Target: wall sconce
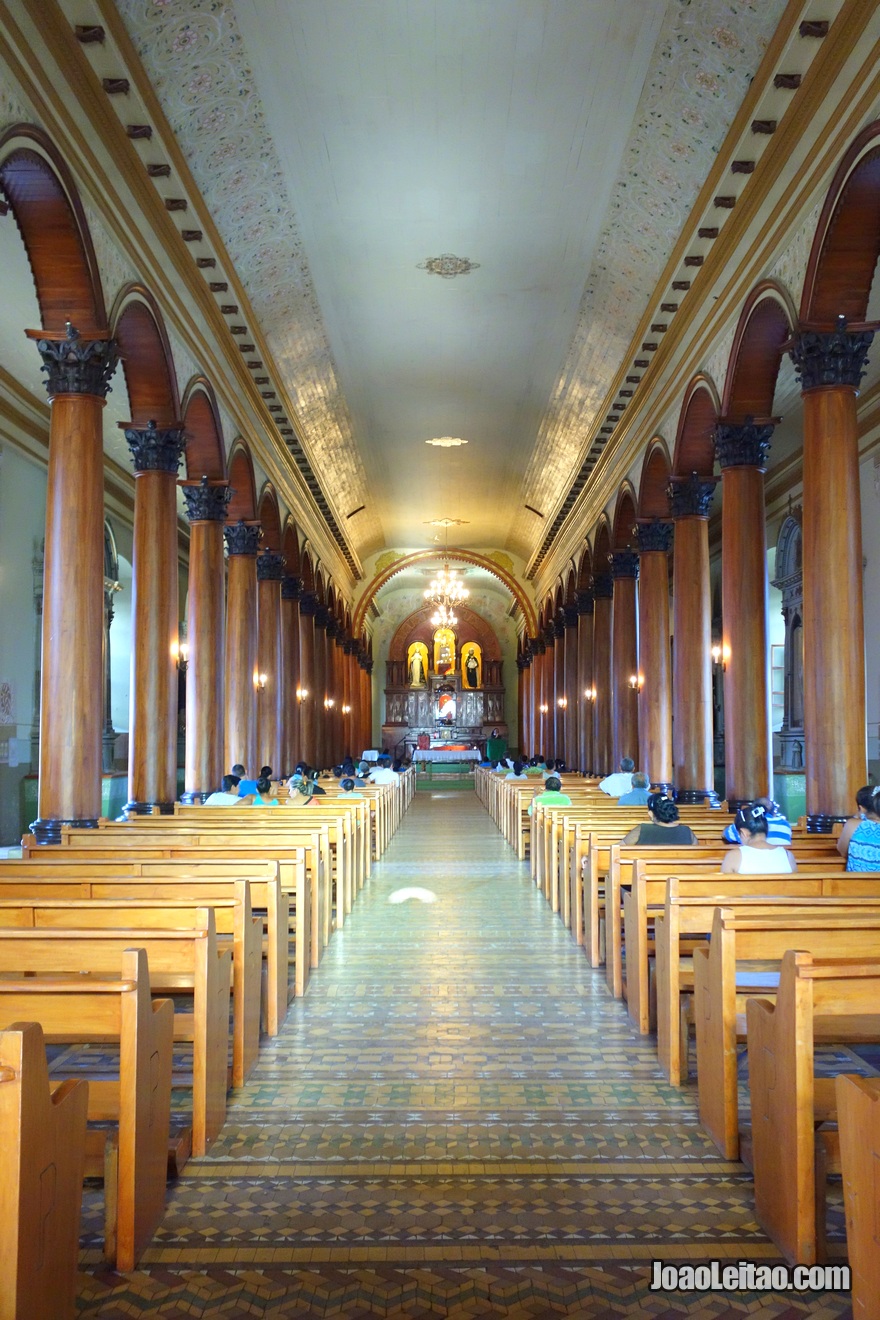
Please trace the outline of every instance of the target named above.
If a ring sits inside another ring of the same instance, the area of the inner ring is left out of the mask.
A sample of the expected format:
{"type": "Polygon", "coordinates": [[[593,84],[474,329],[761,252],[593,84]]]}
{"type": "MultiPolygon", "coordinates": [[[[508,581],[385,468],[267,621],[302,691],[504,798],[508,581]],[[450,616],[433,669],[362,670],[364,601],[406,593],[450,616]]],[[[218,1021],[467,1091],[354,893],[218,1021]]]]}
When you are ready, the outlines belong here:
{"type": "Polygon", "coordinates": [[[352,707],[344,704],[341,708],[341,712],[345,715],[351,713],[352,707]]]}
{"type": "Polygon", "coordinates": [[[564,711],[567,707],[567,698],[563,697],[557,700],[557,706],[564,711]]]}
{"type": "Polygon", "coordinates": [[[295,693],[297,702],[302,702],[306,700],[308,696],[308,690],[303,688],[297,688],[295,693]]]}
{"type": "Polygon", "coordinates": [[[549,706],[546,704],[540,704],[538,708],[540,713],[545,714],[549,712],[549,706]]]}
{"type": "Polygon", "coordinates": [[[268,677],[266,673],[259,673],[257,677],[257,685],[260,691],[264,691],[267,685],[268,677]]]}
{"type": "Polygon", "coordinates": [[[723,672],[726,672],[727,663],[730,657],[730,647],[726,644],[721,645],[716,643],[712,645],[711,652],[712,660],[715,665],[721,663],[723,672]]]}
{"type": "Polygon", "coordinates": [[[327,697],[324,701],[324,709],[331,710],[335,705],[335,700],[331,697],[327,697]]]}
{"type": "Polygon", "coordinates": [[[630,676],[628,682],[629,688],[637,692],[640,691],[644,683],[644,677],[641,673],[630,676]]]}
{"type": "Polygon", "coordinates": [[[594,687],[590,687],[585,690],[584,695],[587,700],[594,702],[597,698],[597,689],[594,687]]]}
{"type": "Polygon", "coordinates": [[[188,655],[189,648],[186,641],[172,644],[171,654],[174,661],[179,672],[185,674],[187,669],[188,655]]]}

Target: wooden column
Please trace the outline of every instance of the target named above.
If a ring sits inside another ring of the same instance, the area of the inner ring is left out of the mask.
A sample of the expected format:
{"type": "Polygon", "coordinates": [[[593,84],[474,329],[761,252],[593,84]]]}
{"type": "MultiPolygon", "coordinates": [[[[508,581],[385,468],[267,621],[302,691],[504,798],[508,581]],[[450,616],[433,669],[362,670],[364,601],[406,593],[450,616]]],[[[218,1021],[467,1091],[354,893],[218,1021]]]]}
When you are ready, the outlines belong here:
{"type": "Polygon", "coordinates": [[[300,670],[298,687],[300,744],[296,760],[304,760],[313,766],[316,762],[316,724],[317,686],[315,670],[315,613],[317,609],[317,601],[313,593],[303,590],[299,604],[299,646],[300,670]]]}
{"type": "Polygon", "coordinates": [[[639,622],[639,673],[642,683],[639,693],[639,740],[642,770],[650,776],[652,787],[670,792],[673,786],[672,740],[672,680],[670,628],[668,554],[672,541],[673,523],[656,520],[638,526],[640,569],[638,600],[639,622]]]}
{"type": "Polygon", "coordinates": [[[545,755],[546,721],[543,710],[545,691],[545,676],[547,659],[545,637],[542,632],[532,640],[533,660],[533,720],[534,728],[531,752],[533,756],[545,755]]]}
{"type": "Polygon", "coordinates": [[[553,620],[554,638],[553,687],[551,707],[553,756],[565,760],[565,704],[566,699],[565,690],[565,635],[566,629],[564,608],[560,608],[553,620]]]}
{"type": "Polygon", "coordinates": [[[179,613],[176,478],[185,443],[182,423],[160,429],[151,421],[146,428],[123,427],[135,469],[135,495],[132,573],[132,631],[129,728],[130,738],[127,812],[137,814],[172,813],[177,793],[178,625],[179,613]]]}
{"type": "Polygon", "coordinates": [[[772,795],[772,754],[771,750],[768,636],[768,581],[766,551],[764,477],[773,423],[737,425],[722,420],[716,427],[715,447],[722,474],[722,653],[725,727],[726,797],[731,810],[760,796],[772,795]]]}
{"type": "Polygon", "coordinates": [[[364,732],[366,736],[363,750],[372,746],[374,741],[373,736],[373,695],[372,686],[373,661],[368,655],[363,662],[364,710],[364,732]]]}
{"type": "Polygon", "coordinates": [[[256,561],[258,600],[258,637],[257,658],[259,679],[257,691],[258,769],[263,765],[270,765],[274,774],[280,774],[284,755],[284,708],[282,678],[281,637],[281,584],[284,573],[284,557],[265,548],[256,561]]]}
{"type": "Polygon", "coordinates": [[[355,695],[356,679],[353,654],[355,644],[349,636],[343,639],[342,651],[343,707],[343,719],[342,723],[343,735],[342,755],[355,755],[354,745],[355,695]]]}
{"type": "Polygon", "coordinates": [[[315,630],[314,653],[315,724],[315,767],[324,769],[327,764],[327,713],[326,702],[328,691],[327,656],[327,636],[326,631],[329,620],[329,612],[325,606],[318,603],[314,619],[315,630]]]}
{"type": "Polygon", "coordinates": [[[639,569],[638,553],[628,548],[612,552],[611,570],[613,582],[612,631],[612,681],[613,761],[616,768],[624,757],[631,758],[637,768],[641,767],[638,730],[638,689],[632,685],[632,678],[638,680],[639,668],[637,608],[637,584],[639,569]]]}
{"type": "Polygon", "coordinates": [[[577,769],[579,758],[578,727],[579,694],[578,687],[578,615],[576,606],[573,604],[565,606],[564,668],[565,675],[564,684],[565,707],[563,713],[564,743],[564,758],[568,769],[577,769]]]}
{"type": "Polygon", "coordinates": [[[714,799],[712,740],[711,611],[708,542],[708,518],[715,482],[712,478],[702,479],[695,473],[686,478],[673,478],[670,487],[670,503],[675,526],[675,549],[673,567],[673,616],[674,638],[673,699],[673,752],[676,795],[683,803],[696,803],[714,799]]]}
{"type": "Polygon", "coordinates": [[[259,772],[257,744],[256,697],[257,659],[257,593],[256,560],[261,530],[258,523],[240,520],[225,529],[228,558],[226,638],[226,704],[225,757],[227,772],[233,764],[242,763],[250,776],[259,772]]]}
{"type": "Polygon", "coordinates": [[[578,617],[577,640],[577,654],[578,658],[577,683],[578,769],[585,774],[591,773],[593,762],[593,697],[586,695],[592,692],[593,682],[593,622],[594,604],[592,590],[576,592],[576,606],[578,617]]]}
{"type": "Polygon", "coordinates": [[[534,757],[541,750],[539,746],[539,716],[538,707],[540,699],[540,656],[537,651],[538,639],[530,637],[528,642],[529,658],[528,681],[528,721],[526,727],[526,746],[523,750],[528,752],[530,757],[534,757]]]}
{"type": "Polygon", "coordinates": [[[616,768],[613,759],[612,719],[613,703],[611,648],[613,582],[610,571],[603,571],[593,575],[594,614],[593,619],[593,688],[595,692],[593,708],[594,771],[603,777],[616,768]]]}
{"type": "Polygon", "coordinates": [[[224,772],[225,614],[225,569],[223,547],[223,530],[230,492],[225,482],[210,482],[204,476],[200,482],[181,482],[190,528],[189,572],[187,606],[187,644],[185,778],[182,802],[203,802],[208,794],[218,788],[224,772]]]}
{"type": "Polygon", "coordinates": [[[281,649],[282,671],[282,698],[284,705],[284,736],[283,763],[279,772],[289,775],[301,757],[300,748],[299,707],[297,692],[300,682],[299,631],[299,612],[298,603],[302,589],[302,579],[288,575],[281,580],[281,649]]]}
{"type": "Polygon", "coordinates": [[[84,338],[68,323],[67,335],[33,331],[43,363],[51,409],[50,420],[43,592],[38,819],[29,827],[39,843],[58,843],[62,824],[95,826],[101,813],[102,731],[102,654],[104,603],[104,570],[102,410],[109,383],[118,361],[116,345],[110,338],[84,338]]]}
{"type": "Polygon", "coordinates": [[[806,803],[810,829],[824,831],[851,813],[855,790],[867,782],[865,655],[862,554],[856,401],[873,335],[871,331],[848,331],[843,317],[831,334],[804,330],[794,338],[790,352],[801,380],[804,405],[803,491],[803,580],[804,700],[806,803]]]}
{"type": "Polygon", "coordinates": [[[517,685],[518,716],[517,721],[517,746],[521,755],[525,754],[523,750],[527,747],[526,728],[527,712],[526,708],[528,683],[528,659],[521,654],[517,658],[517,668],[518,672],[517,685]]]}
{"type": "Polygon", "coordinates": [[[545,648],[542,655],[542,728],[541,751],[548,761],[554,759],[555,706],[555,631],[552,622],[545,627],[543,638],[545,648]]]}

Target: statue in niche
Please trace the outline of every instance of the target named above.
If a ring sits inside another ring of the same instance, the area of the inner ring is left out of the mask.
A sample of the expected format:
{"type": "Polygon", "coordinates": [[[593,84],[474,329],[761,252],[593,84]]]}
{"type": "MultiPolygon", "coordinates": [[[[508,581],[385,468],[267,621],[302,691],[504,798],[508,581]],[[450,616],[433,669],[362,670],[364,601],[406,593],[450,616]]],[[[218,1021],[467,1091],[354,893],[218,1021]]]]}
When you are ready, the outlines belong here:
{"type": "Polygon", "coordinates": [[[470,689],[476,689],[480,686],[481,676],[481,659],[480,648],[473,644],[469,644],[463,654],[463,687],[470,689]]]}
{"type": "Polygon", "coordinates": [[[422,642],[416,642],[409,647],[407,660],[408,668],[409,686],[415,688],[421,688],[426,687],[428,663],[428,654],[426,645],[422,642]]]}
{"type": "Polygon", "coordinates": [[[438,628],[434,634],[434,671],[439,675],[446,675],[455,671],[456,655],[456,641],[454,633],[450,628],[438,628]]]}

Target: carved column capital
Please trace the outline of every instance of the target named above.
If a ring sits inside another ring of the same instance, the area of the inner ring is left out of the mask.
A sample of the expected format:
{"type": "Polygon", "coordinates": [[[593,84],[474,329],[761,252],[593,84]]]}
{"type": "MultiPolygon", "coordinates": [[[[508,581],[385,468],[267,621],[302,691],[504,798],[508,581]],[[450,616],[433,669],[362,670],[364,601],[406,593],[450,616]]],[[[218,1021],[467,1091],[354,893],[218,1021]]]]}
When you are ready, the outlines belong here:
{"type": "Polygon", "coordinates": [[[565,626],[566,629],[573,629],[577,627],[578,619],[578,610],[576,604],[564,606],[565,626]]]}
{"type": "Polygon", "coordinates": [[[671,521],[662,521],[656,518],[648,522],[638,524],[634,529],[640,553],[653,552],[651,551],[666,553],[671,549],[674,525],[671,521]]]}
{"type": "Polygon", "coordinates": [[[552,620],[545,625],[542,636],[546,648],[551,649],[555,646],[556,633],[553,621],[552,620]]]}
{"type": "Polygon", "coordinates": [[[752,467],[765,471],[773,432],[775,428],[773,423],[757,424],[749,419],[745,424],[737,425],[719,421],[716,425],[714,434],[715,454],[722,471],[730,467],[752,467]]]}
{"type": "Polygon", "coordinates": [[[286,575],[282,578],[281,595],[282,600],[299,601],[302,595],[304,584],[302,579],[296,576],[290,575],[286,575]]]}
{"type": "Polygon", "coordinates": [[[542,634],[537,636],[531,639],[529,643],[532,656],[544,654],[547,648],[542,634]]]}
{"type": "Polygon", "coordinates": [[[350,656],[357,655],[359,648],[358,642],[351,638],[347,638],[343,644],[343,650],[345,654],[350,656]]]}
{"type": "Polygon", "coordinates": [[[185,436],[183,424],[179,422],[167,427],[158,427],[155,420],[150,420],[145,428],[121,424],[132,458],[135,473],[159,471],[176,476],[185,447],[185,436]]]}
{"type": "Polygon", "coordinates": [[[118,346],[112,338],[83,337],[71,323],[67,321],[65,337],[57,338],[40,331],[31,331],[27,333],[35,342],[43,363],[42,369],[47,377],[45,383],[49,399],[65,394],[83,394],[105,398],[110,389],[110,382],[119,360],[118,346]]]}
{"type": "Polygon", "coordinates": [[[840,315],[835,329],[829,332],[803,329],[796,333],[789,342],[788,348],[803,392],[825,387],[847,387],[857,390],[866,370],[869,348],[875,335],[872,330],[848,331],[846,317],[840,315]]]}
{"type": "Polygon", "coordinates": [[[333,614],[328,611],[328,615],[324,625],[326,634],[331,640],[337,638],[339,634],[339,625],[338,621],[333,614]]]}
{"type": "Polygon", "coordinates": [[[637,579],[639,574],[639,554],[630,548],[613,551],[609,556],[609,562],[611,569],[611,575],[614,580],[623,578],[630,579],[637,579]]]}
{"type": "Polygon", "coordinates": [[[182,491],[190,524],[197,522],[225,522],[228,510],[228,503],[231,496],[231,489],[223,482],[212,483],[204,475],[197,484],[182,482],[178,483],[182,491]]]}
{"type": "Polygon", "coordinates": [[[303,590],[300,595],[299,602],[300,614],[309,617],[314,617],[318,609],[318,603],[316,598],[312,592],[303,590]]]}
{"type": "Polygon", "coordinates": [[[610,571],[601,571],[593,574],[592,581],[592,593],[595,600],[613,598],[613,579],[610,571]]]}
{"type": "Polygon", "coordinates": [[[239,555],[256,557],[258,552],[261,529],[259,523],[249,523],[239,519],[237,523],[225,527],[224,534],[228,556],[239,555]]]}
{"type": "Polygon", "coordinates": [[[579,616],[593,615],[594,611],[594,601],[592,588],[587,590],[577,591],[575,595],[575,607],[579,616]]]}
{"type": "Polygon", "coordinates": [[[566,626],[565,611],[561,606],[557,613],[555,614],[551,625],[553,629],[555,638],[559,639],[564,637],[566,626]]]}
{"type": "Polygon", "coordinates": [[[327,628],[330,617],[329,611],[325,605],[316,600],[316,607],[314,612],[315,626],[324,630],[327,628]]]}
{"type": "Polygon", "coordinates": [[[695,471],[687,477],[672,477],[667,490],[673,519],[688,517],[708,518],[716,482],[715,478],[702,478],[695,471]]]}
{"type": "Polygon", "coordinates": [[[274,581],[281,582],[284,575],[284,567],[285,561],[282,555],[272,552],[269,548],[265,548],[258,557],[256,565],[258,581],[274,581]]]}

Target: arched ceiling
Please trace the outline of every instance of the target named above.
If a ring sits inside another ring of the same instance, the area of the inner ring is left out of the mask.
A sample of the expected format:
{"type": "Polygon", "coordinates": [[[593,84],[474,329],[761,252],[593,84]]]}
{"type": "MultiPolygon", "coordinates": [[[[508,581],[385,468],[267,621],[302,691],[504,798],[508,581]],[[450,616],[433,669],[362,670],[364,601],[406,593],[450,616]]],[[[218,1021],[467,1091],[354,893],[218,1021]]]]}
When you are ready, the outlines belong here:
{"type": "Polygon", "coordinates": [[[780,16],[786,0],[620,0],[613,5],[572,0],[371,0],[188,0],[184,5],[115,0],[245,287],[312,458],[340,521],[363,559],[385,545],[430,546],[432,518],[460,517],[455,539],[463,546],[494,545],[528,558],[566,490],[584,438],[780,16]],[[449,255],[473,265],[450,279],[431,272],[429,261],[449,255]],[[459,450],[432,450],[424,442],[447,435],[469,441],[459,450]]]}

